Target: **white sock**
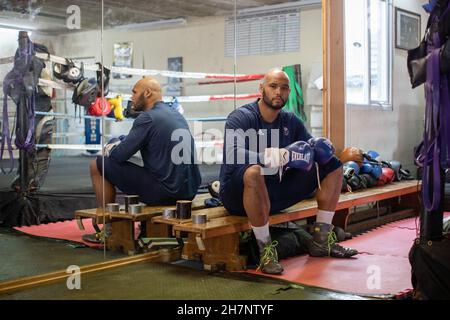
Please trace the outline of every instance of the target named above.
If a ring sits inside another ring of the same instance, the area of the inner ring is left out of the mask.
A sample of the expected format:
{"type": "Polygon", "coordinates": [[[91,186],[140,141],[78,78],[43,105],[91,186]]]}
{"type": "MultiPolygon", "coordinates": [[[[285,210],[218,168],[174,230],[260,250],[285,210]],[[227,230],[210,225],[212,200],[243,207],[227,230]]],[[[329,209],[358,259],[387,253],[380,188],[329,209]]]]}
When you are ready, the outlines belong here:
{"type": "Polygon", "coordinates": [[[252,226],[253,231],[255,235],[256,239],[264,243],[266,243],[270,241],[269,223],[266,224],[266,225],[259,227],[252,226]]]}
{"type": "Polygon", "coordinates": [[[316,222],[321,223],[332,224],[332,222],[335,212],[322,210],[319,209],[316,218],[316,222]]]}

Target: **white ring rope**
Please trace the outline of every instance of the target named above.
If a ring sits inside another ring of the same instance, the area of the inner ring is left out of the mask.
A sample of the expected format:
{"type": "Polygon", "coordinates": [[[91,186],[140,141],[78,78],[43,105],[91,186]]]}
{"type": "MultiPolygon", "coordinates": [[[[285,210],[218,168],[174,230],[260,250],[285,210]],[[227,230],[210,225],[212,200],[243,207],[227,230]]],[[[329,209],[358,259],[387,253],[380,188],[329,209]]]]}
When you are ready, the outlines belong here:
{"type": "MultiPolygon", "coordinates": [[[[99,144],[69,144],[71,145],[65,144],[35,144],[36,148],[45,148],[63,150],[102,150],[102,146],[99,144]]],[[[223,140],[216,140],[212,141],[194,141],[196,147],[201,148],[214,147],[219,146],[223,146],[223,140]]]]}
{"type": "MultiPolygon", "coordinates": [[[[199,85],[216,84],[251,81],[262,79],[264,74],[229,74],[207,73],[184,72],[119,67],[112,66],[108,68],[114,73],[142,76],[160,76],[172,78],[201,79],[217,79],[212,81],[206,81],[188,84],[184,85],[199,85]]],[[[213,95],[191,96],[180,96],[176,97],[178,102],[183,103],[234,100],[245,100],[259,98],[260,93],[252,94],[235,94],[213,95]]],[[[62,144],[36,144],[35,148],[44,148],[64,150],[102,150],[102,146],[98,144],[74,144],[70,145],[62,144]]],[[[47,86],[55,89],[66,90],[74,90],[76,86],[45,79],[39,79],[38,86],[47,86]]],[[[60,113],[46,112],[36,112],[37,115],[53,116],[57,118],[75,118],[102,119],[102,117],[91,116],[87,115],[72,115],[60,113]]],[[[67,65],[67,59],[53,55],[42,53],[36,53],[37,57],[43,60],[61,64],[67,65]]],[[[213,141],[195,141],[196,147],[202,148],[219,146],[223,145],[223,141],[219,140],[213,141]]],[[[187,121],[225,121],[227,117],[199,117],[197,118],[186,118],[187,121]]],[[[106,98],[113,98],[120,94],[124,100],[130,100],[132,95],[110,92],[106,98]]],[[[86,64],[83,66],[85,70],[98,71],[100,67],[96,64],[86,64]]],[[[0,65],[14,63],[14,57],[0,58],[0,65]]],[[[163,100],[170,103],[173,99],[173,96],[164,96],[163,100]]],[[[108,121],[118,121],[113,118],[103,118],[108,121]]],[[[124,121],[133,121],[134,119],[125,118],[124,121]]]]}
{"type": "MultiPolygon", "coordinates": [[[[156,70],[110,66],[108,69],[110,69],[112,73],[117,73],[130,75],[147,76],[160,76],[174,78],[201,79],[217,79],[242,80],[257,80],[263,78],[264,75],[260,74],[236,74],[236,76],[233,74],[207,73],[189,72],[183,72],[164,70],[156,70]]],[[[49,61],[67,66],[67,62],[66,58],[44,53],[37,52],[35,56],[45,61],[49,61]]],[[[99,66],[96,64],[85,64],[83,69],[93,71],[99,71],[99,66]]],[[[0,64],[12,63],[14,61],[14,57],[7,57],[3,58],[0,58],[0,64]]]]}
{"type": "MultiPolygon", "coordinates": [[[[74,115],[72,115],[63,113],[45,112],[36,111],[35,114],[37,115],[52,116],[58,118],[72,118],[99,119],[103,118],[101,116],[79,115],[72,114],[74,115]]],[[[225,121],[227,117],[195,117],[193,118],[185,118],[187,122],[188,121],[199,121],[206,122],[221,121],[225,121]]],[[[104,119],[107,121],[118,121],[114,118],[111,118],[107,117],[104,119]]],[[[125,119],[121,121],[134,121],[134,119],[130,118],[125,118],[125,119]]]]}
{"type": "MultiPolygon", "coordinates": [[[[190,96],[164,96],[162,101],[171,103],[175,97],[179,103],[185,103],[219,101],[232,100],[236,109],[236,100],[246,100],[260,98],[260,93],[246,94],[236,94],[236,83],[240,82],[255,81],[263,78],[264,74],[236,74],[236,63],[232,74],[187,72],[118,67],[114,66],[106,67],[113,73],[138,76],[158,76],[171,78],[196,79],[197,81],[179,84],[183,87],[202,85],[210,85],[228,83],[234,83],[234,94],[190,96]]],[[[35,144],[35,148],[46,148],[58,150],[91,150],[102,151],[102,144],[35,144]]],[[[34,115],[57,118],[75,118],[96,119],[110,121],[119,121],[114,118],[110,118],[105,116],[75,115],[71,115],[62,113],[46,112],[41,112],[37,111],[34,115]]],[[[45,86],[60,90],[74,90],[76,86],[61,82],[44,79],[39,79],[38,86],[45,86]]],[[[35,53],[36,57],[43,60],[64,65],[67,65],[68,59],[45,53],[35,53]]],[[[212,141],[208,141],[194,139],[196,148],[210,148],[223,147],[223,140],[217,139],[212,141]]],[[[187,121],[199,121],[203,122],[224,121],[228,118],[222,116],[220,117],[206,117],[186,118],[187,121]]],[[[102,56],[102,64],[83,64],[83,69],[91,71],[103,71],[103,53],[102,56]]],[[[131,95],[111,92],[105,98],[114,98],[119,95],[126,101],[131,99],[131,95]]],[[[14,56],[8,57],[0,58],[0,65],[14,63],[14,56]]],[[[62,137],[75,136],[79,133],[68,133],[53,133],[57,136],[62,137]]],[[[102,131],[105,132],[105,122],[102,121],[102,131]]],[[[131,118],[126,118],[122,121],[135,121],[131,118]]],[[[102,134],[102,143],[106,136],[102,134]]],[[[76,66],[80,67],[80,63],[76,66]]]]}
{"type": "Polygon", "coordinates": [[[35,146],[38,148],[42,148],[57,149],[62,150],[60,149],[67,150],[102,150],[102,146],[99,144],[74,144],[70,145],[62,144],[36,144],[35,146]]]}
{"type": "MultiPolygon", "coordinates": [[[[240,100],[255,99],[260,97],[260,93],[255,93],[251,94],[239,94],[235,96],[234,94],[214,95],[187,96],[177,96],[177,101],[181,103],[204,102],[214,101],[235,100],[240,100]]],[[[48,86],[57,89],[70,90],[74,90],[74,86],[67,84],[45,79],[39,79],[38,86],[48,86]]],[[[130,100],[132,95],[126,94],[111,92],[107,96],[107,98],[113,98],[117,96],[117,95],[121,95],[124,100],[130,100]]],[[[170,102],[173,100],[173,96],[164,96],[163,99],[166,102],[170,102]]]]}

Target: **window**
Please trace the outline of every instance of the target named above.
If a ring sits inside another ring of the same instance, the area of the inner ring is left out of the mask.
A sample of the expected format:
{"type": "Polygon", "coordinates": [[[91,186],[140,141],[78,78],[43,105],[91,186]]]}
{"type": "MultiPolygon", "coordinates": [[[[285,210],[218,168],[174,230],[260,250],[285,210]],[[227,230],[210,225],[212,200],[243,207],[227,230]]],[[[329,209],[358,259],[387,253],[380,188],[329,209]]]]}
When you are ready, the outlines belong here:
{"type": "Polygon", "coordinates": [[[374,105],[389,109],[391,106],[392,49],[392,43],[391,39],[392,29],[392,10],[391,0],[345,0],[345,26],[346,46],[345,50],[346,62],[346,99],[347,105],[374,105]]]}

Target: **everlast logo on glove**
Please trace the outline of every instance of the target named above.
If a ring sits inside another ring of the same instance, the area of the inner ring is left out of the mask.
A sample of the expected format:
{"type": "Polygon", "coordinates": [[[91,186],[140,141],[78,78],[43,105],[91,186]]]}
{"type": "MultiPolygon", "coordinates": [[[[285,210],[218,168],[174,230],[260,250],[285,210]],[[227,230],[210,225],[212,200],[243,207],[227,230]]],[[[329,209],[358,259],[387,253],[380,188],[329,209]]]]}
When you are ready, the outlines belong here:
{"type": "Polygon", "coordinates": [[[309,162],[311,158],[311,154],[307,153],[307,154],[298,153],[294,151],[293,150],[291,154],[292,160],[293,161],[304,161],[309,162]]]}

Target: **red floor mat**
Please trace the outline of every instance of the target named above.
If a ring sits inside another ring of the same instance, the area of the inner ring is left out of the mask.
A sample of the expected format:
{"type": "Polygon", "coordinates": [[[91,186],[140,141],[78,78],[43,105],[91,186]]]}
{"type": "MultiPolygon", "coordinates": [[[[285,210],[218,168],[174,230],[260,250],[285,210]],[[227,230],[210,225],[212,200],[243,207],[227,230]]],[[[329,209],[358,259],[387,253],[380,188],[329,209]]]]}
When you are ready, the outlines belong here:
{"type": "Polygon", "coordinates": [[[417,218],[412,218],[401,220],[387,224],[386,223],[385,227],[395,228],[399,228],[413,230],[419,230],[420,228],[420,221],[418,217],[417,218]]]}
{"type": "Polygon", "coordinates": [[[413,242],[416,237],[416,231],[405,228],[397,227],[389,227],[385,226],[364,233],[344,242],[343,245],[356,249],[361,253],[376,255],[381,255],[398,256],[407,258],[409,251],[413,244],[413,242]]]}
{"type": "MultiPolygon", "coordinates": [[[[418,219],[414,218],[406,219],[390,223],[385,225],[387,227],[404,228],[408,229],[415,230],[420,228],[420,221],[418,217],[416,218],[418,219]]],[[[444,218],[446,218],[450,216],[450,212],[444,212],[444,218]]]]}
{"type": "Polygon", "coordinates": [[[68,240],[84,244],[88,246],[97,248],[102,247],[102,245],[83,241],[82,236],[88,233],[94,233],[95,231],[91,223],[84,222],[85,230],[79,230],[76,220],[70,220],[68,221],[51,223],[32,226],[18,227],[14,228],[14,229],[27,234],[35,236],[51,238],[68,240]]]}
{"type": "MultiPolygon", "coordinates": [[[[296,283],[344,292],[362,295],[397,295],[412,289],[411,280],[411,268],[408,258],[408,254],[416,236],[415,217],[391,223],[355,237],[341,244],[357,249],[361,252],[351,259],[321,258],[315,258],[305,255],[284,260],[282,264],[285,270],[281,276],[271,276],[296,283]]],[[[248,270],[244,272],[265,276],[269,276],[253,270],[248,270]]],[[[449,216],[450,212],[444,215],[449,216]]]]}
{"type": "MultiPolygon", "coordinates": [[[[411,288],[410,275],[410,265],[408,259],[403,257],[370,255],[365,254],[361,254],[352,259],[316,258],[306,256],[302,256],[288,259],[281,261],[285,270],[281,276],[271,276],[296,283],[343,292],[361,295],[370,295],[368,296],[397,294],[411,288]]],[[[254,270],[247,270],[248,273],[263,275],[261,273],[254,270]]]]}

